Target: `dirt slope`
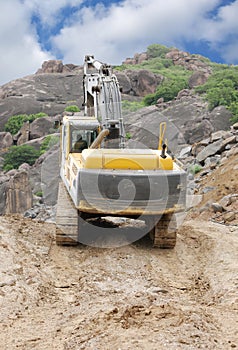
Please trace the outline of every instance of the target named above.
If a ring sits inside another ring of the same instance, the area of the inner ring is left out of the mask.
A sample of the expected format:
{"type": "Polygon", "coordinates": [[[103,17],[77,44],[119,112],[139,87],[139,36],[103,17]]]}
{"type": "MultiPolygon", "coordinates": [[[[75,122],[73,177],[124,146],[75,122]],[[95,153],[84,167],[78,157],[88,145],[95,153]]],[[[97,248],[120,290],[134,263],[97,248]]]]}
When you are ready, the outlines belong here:
{"type": "Polygon", "coordinates": [[[188,221],[181,227],[176,248],[172,251],[153,249],[146,238],[132,245],[114,249],[104,249],[85,247],[57,247],[53,239],[54,225],[39,223],[14,216],[0,218],[0,307],[0,339],[1,349],[7,350],[18,349],[54,349],[61,350],[76,349],[111,350],[144,349],[148,350],[167,349],[229,349],[238,347],[238,231],[237,227],[226,227],[218,224],[195,221],[188,221]]]}

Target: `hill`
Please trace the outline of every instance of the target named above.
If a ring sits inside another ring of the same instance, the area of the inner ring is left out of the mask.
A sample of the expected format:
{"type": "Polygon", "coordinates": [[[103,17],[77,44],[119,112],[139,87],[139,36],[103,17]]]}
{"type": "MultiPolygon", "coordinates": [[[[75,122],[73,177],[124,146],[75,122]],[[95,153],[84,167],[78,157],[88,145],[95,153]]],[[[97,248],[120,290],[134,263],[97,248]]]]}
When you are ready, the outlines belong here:
{"type": "MultiPolygon", "coordinates": [[[[59,174],[59,153],[58,134],[52,134],[53,121],[64,112],[65,107],[76,103],[80,108],[83,101],[82,90],[82,67],[55,61],[46,61],[36,74],[6,84],[0,88],[0,141],[1,155],[11,154],[13,143],[18,153],[22,146],[32,147],[41,154],[32,165],[25,162],[16,169],[0,171],[0,302],[1,306],[0,325],[0,343],[4,349],[120,349],[177,350],[205,348],[219,350],[237,348],[238,344],[237,326],[238,198],[238,123],[231,125],[236,119],[236,67],[217,65],[202,57],[153,44],[146,52],[125,60],[122,66],[115,68],[123,90],[123,101],[128,147],[157,147],[160,122],[166,119],[169,151],[179,158],[188,174],[187,196],[188,200],[186,214],[177,216],[179,228],[177,244],[173,251],[153,249],[147,236],[130,245],[115,248],[101,249],[88,246],[60,247],[55,244],[55,213],[59,174]],[[11,120],[14,132],[4,131],[4,125],[11,120]],[[13,114],[22,116],[15,119],[10,119],[13,114]],[[37,116],[41,111],[47,115],[37,116]]],[[[119,230],[126,236],[126,221],[122,222],[119,230]]],[[[135,232],[141,230],[135,225],[135,232]]],[[[19,154],[25,154],[26,148],[19,154]]]]}

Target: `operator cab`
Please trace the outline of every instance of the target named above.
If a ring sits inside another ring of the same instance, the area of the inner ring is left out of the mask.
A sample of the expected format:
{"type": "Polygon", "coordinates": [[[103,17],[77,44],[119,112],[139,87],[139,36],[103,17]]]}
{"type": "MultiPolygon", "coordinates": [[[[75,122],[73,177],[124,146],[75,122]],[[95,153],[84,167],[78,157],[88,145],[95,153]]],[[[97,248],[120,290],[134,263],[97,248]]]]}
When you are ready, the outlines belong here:
{"type": "Polygon", "coordinates": [[[98,134],[98,133],[97,129],[93,130],[84,129],[80,129],[74,126],[71,126],[70,130],[71,138],[71,143],[70,152],[73,153],[81,153],[82,151],[90,146],[96,138],[98,134]]]}

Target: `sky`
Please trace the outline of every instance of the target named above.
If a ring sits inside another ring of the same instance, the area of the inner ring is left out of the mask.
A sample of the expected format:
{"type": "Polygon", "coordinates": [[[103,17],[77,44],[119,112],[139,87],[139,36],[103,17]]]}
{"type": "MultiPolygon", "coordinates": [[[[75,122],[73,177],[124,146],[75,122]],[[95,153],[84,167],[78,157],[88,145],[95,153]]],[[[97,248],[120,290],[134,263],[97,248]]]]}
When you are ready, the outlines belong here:
{"type": "Polygon", "coordinates": [[[229,1],[213,0],[84,0],[0,0],[0,85],[36,72],[45,60],[54,59],[61,59],[64,64],[71,63],[82,66],[84,60],[84,56],[90,54],[100,61],[119,66],[127,57],[133,57],[135,53],[145,52],[148,46],[152,44],[161,44],[170,47],[175,47],[184,51],[203,55],[218,63],[238,64],[238,0],[229,1]]]}

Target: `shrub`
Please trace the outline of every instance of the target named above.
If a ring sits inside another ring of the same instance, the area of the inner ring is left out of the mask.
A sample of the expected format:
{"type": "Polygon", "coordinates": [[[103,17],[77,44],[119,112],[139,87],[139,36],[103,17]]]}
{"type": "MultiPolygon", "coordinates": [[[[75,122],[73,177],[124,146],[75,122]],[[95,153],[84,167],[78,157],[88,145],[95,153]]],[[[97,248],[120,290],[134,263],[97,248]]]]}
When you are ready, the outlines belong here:
{"type": "Polygon", "coordinates": [[[165,56],[170,50],[168,47],[158,44],[153,44],[147,47],[147,49],[146,53],[147,53],[149,59],[157,57],[160,57],[164,58],[165,56]]]}
{"type": "Polygon", "coordinates": [[[213,64],[212,66],[215,71],[209,78],[205,84],[196,88],[196,92],[203,94],[208,103],[209,111],[216,107],[222,105],[232,112],[233,116],[230,120],[232,124],[238,121],[238,72],[237,67],[231,67],[227,65],[223,65],[213,64]]]}
{"type": "Polygon", "coordinates": [[[156,103],[159,98],[163,98],[165,102],[172,100],[177,96],[178,92],[182,90],[183,89],[188,88],[188,80],[182,77],[175,77],[173,78],[168,78],[163,81],[161,85],[159,85],[156,91],[156,93],[147,95],[144,99],[143,101],[147,106],[149,105],[156,104],[156,103]]]}
{"type": "Polygon", "coordinates": [[[80,110],[78,106],[76,105],[69,105],[71,106],[67,106],[64,110],[64,111],[69,112],[79,112],[80,110]]]}
{"type": "Polygon", "coordinates": [[[43,154],[44,153],[52,147],[59,142],[59,137],[54,135],[49,135],[47,136],[46,136],[41,145],[40,150],[40,154],[43,154]]]}
{"type": "Polygon", "coordinates": [[[237,123],[238,121],[238,102],[232,102],[228,108],[232,113],[233,115],[230,120],[232,124],[237,123]]]}
{"type": "Polygon", "coordinates": [[[123,114],[128,114],[130,112],[134,112],[145,106],[143,102],[144,101],[136,102],[138,101],[133,101],[123,100],[122,103],[122,110],[123,114]]]}
{"type": "Polygon", "coordinates": [[[43,197],[43,192],[41,191],[39,191],[34,194],[38,197],[43,197]]]}
{"type": "Polygon", "coordinates": [[[18,169],[19,166],[24,163],[28,163],[29,165],[33,165],[38,157],[40,156],[40,152],[35,149],[34,147],[27,145],[22,145],[20,146],[11,146],[9,149],[8,153],[5,154],[4,159],[3,169],[6,171],[13,169],[18,169]]]}
{"type": "Polygon", "coordinates": [[[47,116],[47,114],[40,112],[41,113],[26,115],[28,114],[15,115],[10,117],[4,127],[5,131],[9,132],[13,135],[14,135],[20,130],[24,123],[25,122],[29,121],[30,123],[34,121],[35,119],[47,116]]]}
{"type": "Polygon", "coordinates": [[[202,166],[198,164],[193,164],[195,165],[190,166],[189,170],[191,174],[192,173],[194,175],[201,171],[202,167],[202,166]]]}

